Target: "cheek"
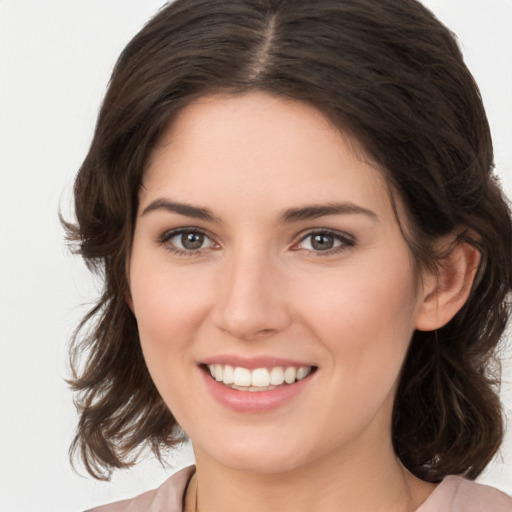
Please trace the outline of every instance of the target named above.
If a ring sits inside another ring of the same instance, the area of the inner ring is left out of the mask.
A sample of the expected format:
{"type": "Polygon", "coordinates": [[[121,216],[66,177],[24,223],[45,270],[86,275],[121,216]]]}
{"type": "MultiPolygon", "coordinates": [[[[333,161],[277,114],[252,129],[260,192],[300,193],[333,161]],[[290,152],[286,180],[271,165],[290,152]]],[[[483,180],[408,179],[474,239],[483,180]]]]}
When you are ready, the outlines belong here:
{"type": "Polygon", "coordinates": [[[308,312],[304,317],[309,329],[327,350],[324,365],[329,371],[331,392],[325,394],[326,403],[319,404],[315,420],[326,425],[340,425],[345,425],[348,432],[357,430],[361,424],[367,424],[384,407],[390,416],[398,379],[414,328],[415,305],[416,297],[413,274],[398,268],[394,272],[382,273],[377,271],[360,273],[354,269],[330,284],[330,293],[320,292],[317,287],[321,282],[312,283],[308,294],[302,293],[303,305],[301,309],[308,312]],[[351,411],[350,417],[345,413],[351,411]]]}
{"type": "Polygon", "coordinates": [[[199,276],[200,280],[192,279],[188,273],[171,268],[163,256],[162,261],[154,258],[150,261],[144,257],[133,258],[130,270],[130,281],[134,312],[137,322],[141,346],[148,369],[157,388],[169,407],[173,405],[172,410],[178,412],[180,407],[174,402],[181,396],[187,396],[184,386],[186,375],[194,369],[192,348],[197,331],[206,315],[209,290],[204,276],[199,276]]]}
{"type": "Polygon", "coordinates": [[[182,420],[193,418],[202,408],[196,404],[196,397],[190,394],[190,382],[195,378],[194,371],[196,367],[191,349],[194,345],[194,339],[205,315],[205,299],[206,287],[198,288],[181,274],[167,271],[159,271],[157,266],[145,268],[145,272],[139,273],[134,268],[132,283],[134,310],[137,321],[141,346],[148,370],[157,389],[173,415],[183,427],[187,423],[182,420]]]}
{"type": "Polygon", "coordinates": [[[158,344],[162,342],[166,345],[176,340],[175,333],[180,332],[185,333],[196,324],[205,313],[210,291],[207,278],[198,271],[192,279],[189,272],[180,272],[179,268],[174,270],[165,260],[162,262],[154,261],[149,264],[139,261],[131,266],[131,290],[135,316],[136,316],[143,344],[147,341],[158,344]]]}
{"type": "Polygon", "coordinates": [[[301,301],[300,309],[304,312],[304,319],[317,338],[324,343],[336,364],[346,367],[355,378],[359,375],[362,383],[373,375],[377,377],[390,369],[390,378],[399,371],[414,329],[418,300],[418,295],[414,271],[409,260],[405,260],[388,266],[385,261],[370,266],[346,268],[323,278],[317,275],[301,291],[297,289],[294,294],[297,301],[301,301]]]}

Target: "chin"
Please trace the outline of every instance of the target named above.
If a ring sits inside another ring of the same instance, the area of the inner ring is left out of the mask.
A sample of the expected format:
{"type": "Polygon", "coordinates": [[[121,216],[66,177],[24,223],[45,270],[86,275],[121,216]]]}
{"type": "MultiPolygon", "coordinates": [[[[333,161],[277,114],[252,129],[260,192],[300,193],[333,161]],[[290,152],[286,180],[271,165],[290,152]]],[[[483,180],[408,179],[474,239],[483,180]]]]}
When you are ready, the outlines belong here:
{"type": "Polygon", "coordinates": [[[266,435],[258,431],[245,435],[227,435],[220,441],[211,444],[212,437],[207,445],[200,447],[192,441],[197,457],[205,457],[216,460],[220,464],[236,471],[265,474],[282,473],[295,470],[311,462],[315,457],[311,454],[315,451],[306,445],[303,436],[294,439],[295,436],[279,436],[266,435]]]}
{"type": "Polygon", "coordinates": [[[219,454],[218,462],[227,467],[236,471],[249,473],[268,474],[286,473],[297,469],[306,463],[305,462],[286,454],[272,452],[272,450],[268,450],[264,453],[261,452],[255,453],[251,451],[245,452],[240,450],[227,453],[219,454]]]}

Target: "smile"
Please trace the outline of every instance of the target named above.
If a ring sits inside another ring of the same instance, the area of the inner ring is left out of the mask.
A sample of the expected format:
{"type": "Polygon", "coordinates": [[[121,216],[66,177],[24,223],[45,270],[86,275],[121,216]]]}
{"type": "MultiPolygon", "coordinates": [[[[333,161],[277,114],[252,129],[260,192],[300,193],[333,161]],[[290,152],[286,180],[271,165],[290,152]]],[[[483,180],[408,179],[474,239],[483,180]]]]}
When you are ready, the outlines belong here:
{"type": "Polygon", "coordinates": [[[234,367],[230,365],[216,364],[212,364],[208,366],[210,374],[215,380],[237,390],[254,392],[271,390],[286,384],[292,384],[301,380],[311,374],[314,368],[310,366],[293,367],[293,366],[284,367],[262,368],[250,369],[242,367],[234,367]]]}

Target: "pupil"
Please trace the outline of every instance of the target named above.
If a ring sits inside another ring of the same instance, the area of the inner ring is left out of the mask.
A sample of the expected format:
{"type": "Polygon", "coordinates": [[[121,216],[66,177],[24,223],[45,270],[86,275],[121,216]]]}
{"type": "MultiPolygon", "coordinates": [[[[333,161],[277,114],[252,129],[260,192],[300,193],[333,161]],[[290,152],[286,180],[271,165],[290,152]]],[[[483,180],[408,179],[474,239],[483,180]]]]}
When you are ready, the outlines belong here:
{"type": "Polygon", "coordinates": [[[182,243],[183,247],[190,250],[199,248],[203,245],[204,239],[204,235],[197,233],[187,233],[182,235],[182,243]]]}
{"type": "Polygon", "coordinates": [[[332,236],[330,235],[319,234],[312,237],[312,248],[319,250],[327,250],[333,247],[334,241],[332,236]]]}

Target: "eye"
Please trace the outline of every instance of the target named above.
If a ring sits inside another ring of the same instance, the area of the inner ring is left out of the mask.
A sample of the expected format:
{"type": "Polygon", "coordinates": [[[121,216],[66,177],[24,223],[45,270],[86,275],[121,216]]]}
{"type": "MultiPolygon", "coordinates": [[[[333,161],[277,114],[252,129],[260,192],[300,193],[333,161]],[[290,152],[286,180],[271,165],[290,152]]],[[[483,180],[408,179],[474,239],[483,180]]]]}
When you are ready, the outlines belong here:
{"type": "Polygon", "coordinates": [[[160,239],[160,243],[164,244],[171,252],[188,255],[187,254],[200,252],[202,250],[215,247],[215,243],[202,231],[192,228],[185,228],[183,229],[170,231],[165,233],[160,239]]]}
{"type": "Polygon", "coordinates": [[[319,253],[323,252],[331,254],[331,253],[340,251],[355,245],[354,239],[345,234],[329,231],[314,231],[316,232],[311,232],[302,238],[296,246],[296,248],[319,253]]]}

